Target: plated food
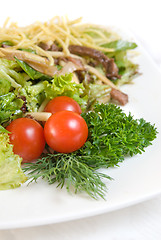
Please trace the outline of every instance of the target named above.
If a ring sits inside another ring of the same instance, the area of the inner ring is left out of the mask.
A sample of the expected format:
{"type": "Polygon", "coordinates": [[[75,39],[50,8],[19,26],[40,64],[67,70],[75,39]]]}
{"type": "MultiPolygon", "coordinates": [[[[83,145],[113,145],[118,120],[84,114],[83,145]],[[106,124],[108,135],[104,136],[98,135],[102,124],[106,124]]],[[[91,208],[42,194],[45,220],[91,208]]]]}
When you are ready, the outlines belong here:
{"type": "Polygon", "coordinates": [[[46,23],[36,22],[26,27],[19,27],[14,22],[9,25],[7,21],[0,30],[0,109],[0,137],[2,143],[0,147],[0,189],[8,189],[18,187],[28,179],[32,181],[41,177],[51,183],[57,182],[60,187],[66,186],[67,190],[74,188],[74,192],[85,191],[93,198],[104,197],[106,190],[106,186],[102,179],[110,177],[96,170],[116,166],[128,155],[132,156],[141,152],[155,139],[157,132],[156,127],[142,119],[134,119],[130,112],[127,116],[119,106],[128,103],[128,95],[121,91],[121,85],[129,83],[138,75],[138,66],[129,56],[129,51],[137,47],[136,43],[124,40],[116,33],[104,27],[91,24],[82,24],[80,18],[72,21],[64,18],[56,17],[46,23]],[[21,162],[30,162],[22,166],[21,162]]]}

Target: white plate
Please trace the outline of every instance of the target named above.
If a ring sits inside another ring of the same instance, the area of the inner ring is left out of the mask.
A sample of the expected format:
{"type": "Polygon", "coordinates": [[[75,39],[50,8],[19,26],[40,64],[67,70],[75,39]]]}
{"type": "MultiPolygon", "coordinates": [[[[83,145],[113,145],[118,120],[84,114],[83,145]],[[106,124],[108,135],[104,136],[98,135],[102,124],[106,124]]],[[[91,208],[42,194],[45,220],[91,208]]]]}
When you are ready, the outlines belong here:
{"type": "MultiPolygon", "coordinates": [[[[25,185],[18,189],[3,191],[0,192],[0,229],[5,229],[41,225],[43,224],[56,223],[76,219],[112,211],[123,208],[153,197],[161,192],[161,147],[160,149],[161,137],[159,133],[155,141],[154,141],[152,146],[148,147],[144,153],[128,159],[121,163],[119,168],[108,169],[105,172],[115,179],[107,182],[108,190],[106,201],[102,200],[96,201],[82,194],[78,195],[71,195],[66,192],[66,189],[57,189],[54,184],[50,186],[42,181],[37,184],[25,185]]],[[[125,86],[121,89],[129,94],[129,102],[124,108],[125,112],[130,112],[137,118],[144,118],[152,123],[155,123],[159,132],[161,132],[161,116],[160,112],[161,96],[160,92],[161,86],[161,75],[151,59],[149,57],[144,50],[139,48],[141,55],[136,59],[140,66],[140,70],[143,74],[136,79],[133,84],[125,86]]]]}

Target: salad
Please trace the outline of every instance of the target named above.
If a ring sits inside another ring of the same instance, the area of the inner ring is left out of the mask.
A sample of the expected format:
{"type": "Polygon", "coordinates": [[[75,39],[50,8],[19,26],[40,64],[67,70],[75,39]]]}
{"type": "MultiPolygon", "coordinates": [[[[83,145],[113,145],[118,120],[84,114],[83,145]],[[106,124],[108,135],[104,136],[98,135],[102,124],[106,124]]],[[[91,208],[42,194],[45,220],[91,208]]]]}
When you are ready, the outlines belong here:
{"type": "Polygon", "coordinates": [[[116,166],[127,157],[143,152],[145,147],[149,146],[156,137],[157,133],[156,127],[143,119],[134,119],[130,112],[127,116],[119,106],[128,104],[128,95],[121,91],[121,85],[130,83],[139,73],[138,66],[129,55],[137,47],[136,43],[122,39],[117,33],[102,26],[81,23],[81,18],[72,21],[62,17],[55,17],[47,22],[37,22],[25,27],[20,27],[15,23],[9,23],[8,18],[0,30],[0,137],[1,141],[0,150],[0,190],[9,189],[18,187],[28,180],[33,181],[41,177],[51,184],[56,182],[62,188],[65,184],[68,191],[74,190],[75,192],[84,191],[94,198],[105,197],[106,187],[103,178],[112,179],[108,176],[98,171],[101,168],[107,168],[116,166]]]}

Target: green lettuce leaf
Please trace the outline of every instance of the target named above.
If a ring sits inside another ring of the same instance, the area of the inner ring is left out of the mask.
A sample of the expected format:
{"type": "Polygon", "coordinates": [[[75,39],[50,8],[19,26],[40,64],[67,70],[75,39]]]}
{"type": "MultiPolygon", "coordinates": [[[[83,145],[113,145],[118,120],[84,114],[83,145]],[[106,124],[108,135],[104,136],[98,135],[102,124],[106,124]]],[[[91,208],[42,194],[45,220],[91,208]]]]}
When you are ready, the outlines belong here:
{"type": "Polygon", "coordinates": [[[120,51],[122,52],[117,52],[115,55],[115,61],[119,69],[119,74],[121,75],[121,79],[118,80],[118,84],[121,85],[131,82],[139,73],[138,72],[138,64],[136,64],[132,62],[128,59],[125,51],[120,51]]]}
{"type": "Polygon", "coordinates": [[[74,82],[72,82],[72,73],[68,74],[59,76],[54,76],[54,78],[50,83],[46,81],[44,81],[45,91],[46,97],[50,99],[61,95],[68,96],[72,98],[76,101],[78,102],[82,109],[86,109],[87,99],[88,101],[87,96],[85,93],[85,89],[83,85],[84,84],[78,84],[74,82]]]}
{"type": "Polygon", "coordinates": [[[9,133],[9,131],[7,131],[4,127],[0,125],[0,134],[3,133],[9,133]]]}
{"type": "Polygon", "coordinates": [[[13,46],[13,43],[12,42],[7,40],[8,41],[4,41],[0,43],[0,48],[2,45],[13,46]]]}
{"type": "Polygon", "coordinates": [[[3,95],[7,94],[10,90],[11,86],[11,84],[8,80],[0,79],[0,96],[3,95]]]}
{"type": "Polygon", "coordinates": [[[16,94],[12,92],[8,92],[10,93],[0,96],[0,124],[1,124],[7,121],[12,120],[16,118],[21,116],[22,113],[21,108],[22,107],[24,102],[23,101],[22,99],[16,97],[16,94]]]}
{"type": "Polygon", "coordinates": [[[123,51],[133,49],[137,47],[137,44],[136,43],[123,40],[115,40],[117,41],[113,41],[105,44],[102,44],[101,47],[107,48],[112,48],[116,50],[114,51],[123,51]]]}
{"type": "Polygon", "coordinates": [[[33,83],[29,81],[24,87],[19,90],[20,94],[21,95],[26,97],[27,106],[27,110],[30,112],[37,112],[41,104],[45,99],[44,85],[42,81],[39,82],[35,84],[31,84],[33,83]]]}
{"type": "Polygon", "coordinates": [[[119,75],[121,75],[121,78],[113,81],[115,84],[120,85],[124,84],[129,83],[139,74],[138,70],[139,68],[138,64],[135,63],[129,60],[126,50],[121,50],[123,51],[116,51],[111,53],[107,53],[107,56],[111,58],[114,58],[116,64],[119,70],[119,75]]]}
{"type": "Polygon", "coordinates": [[[109,52],[105,54],[110,58],[114,58],[116,64],[119,70],[119,75],[121,75],[121,78],[119,79],[113,80],[114,83],[118,85],[120,85],[128,83],[132,81],[134,77],[136,77],[138,74],[138,65],[133,62],[130,61],[128,56],[127,54],[127,50],[135,49],[137,46],[137,44],[136,43],[123,40],[120,39],[120,40],[113,41],[105,44],[100,45],[105,48],[113,48],[114,50],[114,52],[109,52]]]}
{"type": "Polygon", "coordinates": [[[40,81],[35,84],[31,84],[33,83],[29,81],[24,87],[20,89],[20,95],[25,96],[26,98],[27,104],[27,108],[29,112],[37,112],[41,104],[46,98],[51,99],[58,96],[65,95],[63,96],[68,96],[74,99],[81,106],[82,110],[86,108],[87,102],[87,96],[84,92],[85,90],[83,84],[77,84],[73,82],[72,81],[72,74],[67,74],[64,76],[56,76],[51,80],[40,81]]]}
{"type": "Polygon", "coordinates": [[[15,58],[17,62],[24,71],[24,72],[28,74],[29,77],[33,80],[34,80],[44,77],[48,79],[49,78],[46,74],[45,76],[44,74],[37,71],[31,67],[26,63],[23,61],[16,58],[15,58]]]}
{"type": "Polygon", "coordinates": [[[21,70],[18,64],[14,61],[4,59],[0,59],[0,79],[2,79],[8,82],[10,82],[11,86],[15,88],[18,88],[25,85],[26,81],[26,75],[23,75],[25,74],[19,71],[21,70]]]}
{"type": "Polygon", "coordinates": [[[87,110],[91,110],[96,102],[98,101],[100,103],[106,103],[108,102],[110,98],[110,94],[111,88],[107,85],[98,84],[94,83],[95,84],[90,83],[89,85],[89,83],[85,85],[86,92],[88,96],[88,99],[87,110]]]}
{"type": "Polygon", "coordinates": [[[9,145],[9,137],[7,133],[0,133],[0,143],[1,141],[0,148],[0,190],[10,189],[18,187],[27,180],[27,179],[21,168],[21,164],[22,158],[21,158],[13,153],[13,147],[10,143],[9,145]]]}

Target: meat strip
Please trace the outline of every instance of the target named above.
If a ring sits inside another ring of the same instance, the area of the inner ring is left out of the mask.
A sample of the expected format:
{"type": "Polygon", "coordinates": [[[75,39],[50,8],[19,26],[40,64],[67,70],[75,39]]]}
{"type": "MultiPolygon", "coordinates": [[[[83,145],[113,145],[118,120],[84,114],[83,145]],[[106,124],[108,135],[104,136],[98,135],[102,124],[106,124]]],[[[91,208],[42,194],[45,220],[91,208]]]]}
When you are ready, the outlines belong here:
{"type": "Polygon", "coordinates": [[[85,71],[79,70],[77,70],[76,73],[80,83],[82,83],[86,78],[86,83],[88,84],[92,82],[93,80],[91,76],[88,72],[84,70],[85,71]]]}
{"type": "Polygon", "coordinates": [[[117,101],[122,105],[124,106],[127,102],[128,104],[128,95],[116,89],[112,88],[111,91],[110,96],[111,94],[111,98],[117,101]]]}
{"type": "Polygon", "coordinates": [[[92,48],[83,46],[75,45],[70,45],[69,48],[70,53],[82,56],[85,56],[90,57],[94,59],[100,63],[102,64],[105,69],[106,75],[107,77],[113,80],[121,77],[120,76],[118,73],[118,68],[114,61],[114,59],[111,59],[109,58],[103,53],[102,52],[92,48]]]}
{"type": "Polygon", "coordinates": [[[62,51],[62,48],[58,47],[55,43],[51,43],[50,41],[46,43],[42,42],[39,43],[39,48],[40,46],[43,50],[48,51],[62,51]]]}
{"type": "Polygon", "coordinates": [[[51,44],[49,43],[40,42],[38,46],[44,50],[47,51],[51,48],[51,44]]]}

